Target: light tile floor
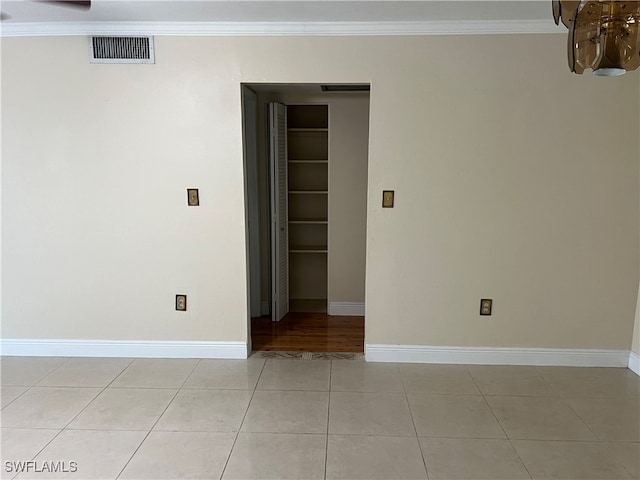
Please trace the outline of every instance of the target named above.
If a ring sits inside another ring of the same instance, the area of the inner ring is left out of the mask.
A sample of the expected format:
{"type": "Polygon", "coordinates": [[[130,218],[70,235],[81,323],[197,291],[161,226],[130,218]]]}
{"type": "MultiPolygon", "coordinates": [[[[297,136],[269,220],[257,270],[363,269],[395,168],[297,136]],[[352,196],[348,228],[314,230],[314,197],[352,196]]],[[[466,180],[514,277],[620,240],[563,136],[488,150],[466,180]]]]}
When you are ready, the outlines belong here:
{"type": "Polygon", "coordinates": [[[252,358],[248,360],[212,360],[2,357],[1,363],[2,423],[1,440],[2,478],[207,479],[522,479],[640,479],[640,378],[627,369],[546,367],[379,364],[337,359],[304,360],[252,358]],[[28,462],[31,470],[16,475],[17,462],[28,462]],[[76,472],[34,472],[57,466],[76,472]]]}

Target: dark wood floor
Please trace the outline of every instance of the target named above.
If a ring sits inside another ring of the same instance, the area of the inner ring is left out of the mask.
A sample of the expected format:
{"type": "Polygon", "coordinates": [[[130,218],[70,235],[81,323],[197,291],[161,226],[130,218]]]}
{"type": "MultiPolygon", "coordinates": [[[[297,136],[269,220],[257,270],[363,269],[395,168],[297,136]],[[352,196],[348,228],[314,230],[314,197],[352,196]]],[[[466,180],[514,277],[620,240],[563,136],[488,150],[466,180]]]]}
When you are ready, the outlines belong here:
{"type": "Polygon", "coordinates": [[[252,318],[252,350],[271,351],[341,352],[364,352],[364,317],[356,316],[330,316],[325,313],[289,313],[279,322],[272,322],[270,317],[252,318]]]}

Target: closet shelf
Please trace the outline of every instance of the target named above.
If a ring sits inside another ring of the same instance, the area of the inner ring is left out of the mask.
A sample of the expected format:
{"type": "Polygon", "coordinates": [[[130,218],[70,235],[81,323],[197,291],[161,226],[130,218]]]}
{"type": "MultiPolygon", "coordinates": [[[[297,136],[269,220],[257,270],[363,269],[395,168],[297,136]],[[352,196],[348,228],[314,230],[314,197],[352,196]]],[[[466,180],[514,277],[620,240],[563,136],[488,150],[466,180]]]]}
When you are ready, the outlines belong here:
{"type": "Polygon", "coordinates": [[[288,160],[288,163],[299,164],[328,164],[328,160],[325,159],[321,160],[312,160],[296,159],[295,159],[288,160]]]}
{"type": "Polygon", "coordinates": [[[328,224],[328,220],[326,219],[289,219],[289,223],[292,224],[328,224]]]}
{"type": "Polygon", "coordinates": [[[329,248],[325,245],[317,245],[313,246],[306,245],[302,246],[289,246],[289,253],[327,253],[329,248]]]}

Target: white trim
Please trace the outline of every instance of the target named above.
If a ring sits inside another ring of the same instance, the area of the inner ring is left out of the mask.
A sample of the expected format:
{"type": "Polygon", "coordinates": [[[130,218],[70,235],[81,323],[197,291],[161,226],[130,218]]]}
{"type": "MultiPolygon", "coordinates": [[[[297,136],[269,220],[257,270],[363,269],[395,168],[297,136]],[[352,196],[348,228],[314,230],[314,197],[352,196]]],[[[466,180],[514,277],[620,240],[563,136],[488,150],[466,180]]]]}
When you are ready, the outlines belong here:
{"type": "Polygon", "coordinates": [[[105,340],[76,340],[54,339],[1,339],[0,344],[1,354],[9,356],[58,356],[81,357],[125,357],[148,358],[206,358],[247,359],[247,344],[243,342],[209,342],[187,341],[127,341],[105,340]]]}
{"type": "Polygon", "coordinates": [[[628,368],[632,371],[639,376],[640,376],[640,355],[636,354],[635,352],[631,351],[629,355],[628,364],[628,368]]]}
{"type": "Polygon", "coordinates": [[[566,28],[557,27],[550,17],[549,20],[510,20],[488,21],[479,20],[457,21],[336,22],[83,22],[27,22],[17,23],[3,22],[0,36],[48,36],[71,35],[179,35],[204,36],[312,36],[320,35],[331,36],[360,35],[368,36],[387,35],[518,34],[566,33],[566,28]]]}
{"type": "Polygon", "coordinates": [[[340,316],[365,316],[365,302],[330,302],[329,307],[329,315],[340,316]]]}
{"type": "Polygon", "coordinates": [[[366,344],[365,349],[365,361],[376,362],[432,363],[443,364],[476,364],[499,365],[537,365],[570,366],[628,367],[629,363],[629,350],[565,349],[535,348],[499,348],[477,347],[447,347],[403,345],[366,344]]]}

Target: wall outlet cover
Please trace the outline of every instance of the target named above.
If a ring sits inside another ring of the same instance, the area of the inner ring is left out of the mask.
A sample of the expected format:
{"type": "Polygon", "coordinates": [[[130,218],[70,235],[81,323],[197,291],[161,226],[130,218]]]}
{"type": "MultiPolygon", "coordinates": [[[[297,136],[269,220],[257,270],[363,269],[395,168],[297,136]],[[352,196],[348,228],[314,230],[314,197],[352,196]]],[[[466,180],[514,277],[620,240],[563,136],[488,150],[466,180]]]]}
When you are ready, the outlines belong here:
{"type": "Polygon", "coordinates": [[[481,299],[480,308],[480,315],[491,315],[492,311],[492,299],[481,299]]]}
{"type": "Polygon", "coordinates": [[[393,208],[394,206],[394,191],[390,190],[384,190],[383,192],[383,196],[382,207],[385,208],[393,208]]]}
{"type": "Polygon", "coordinates": [[[187,311],[187,295],[185,294],[177,294],[175,300],[175,307],[176,311],[187,311]]]}
{"type": "Polygon", "coordinates": [[[199,193],[198,189],[187,189],[188,205],[191,206],[199,206],[199,193]]]}

